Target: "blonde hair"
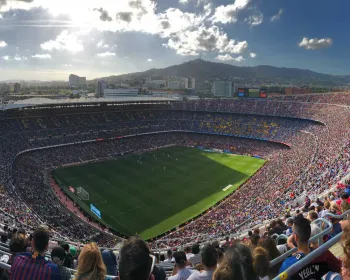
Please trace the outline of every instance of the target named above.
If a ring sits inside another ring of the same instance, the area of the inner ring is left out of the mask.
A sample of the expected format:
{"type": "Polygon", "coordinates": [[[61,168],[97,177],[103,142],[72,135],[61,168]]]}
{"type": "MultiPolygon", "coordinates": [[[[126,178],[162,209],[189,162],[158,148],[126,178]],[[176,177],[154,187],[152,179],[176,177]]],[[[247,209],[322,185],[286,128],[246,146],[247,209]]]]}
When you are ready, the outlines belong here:
{"type": "Polygon", "coordinates": [[[341,212],[343,213],[349,210],[350,208],[350,203],[347,201],[342,201],[340,207],[341,205],[341,212]]]}
{"type": "Polygon", "coordinates": [[[74,279],[77,280],[104,280],[106,273],[106,267],[102,259],[101,253],[96,243],[91,243],[84,246],[79,256],[78,261],[78,265],[77,272],[74,279]]]}
{"type": "Polygon", "coordinates": [[[253,252],[253,267],[256,274],[260,277],[264,277],[268,275],[269,271],[269,263],[270,261],[268,253],[266,249],[262,247],[256,247],[253,252]]]}

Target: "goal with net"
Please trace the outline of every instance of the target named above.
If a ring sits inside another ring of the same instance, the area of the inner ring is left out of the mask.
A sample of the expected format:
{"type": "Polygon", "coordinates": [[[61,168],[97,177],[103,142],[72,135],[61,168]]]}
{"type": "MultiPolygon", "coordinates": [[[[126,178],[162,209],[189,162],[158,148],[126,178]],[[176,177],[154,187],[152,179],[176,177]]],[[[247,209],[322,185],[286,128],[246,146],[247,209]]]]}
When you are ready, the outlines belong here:
{"type": "Polygon", "coordinates": [[[82,187],[78,187],[76,193],[81,199],[87,201],[85,200],[89,200],[89,193],[82,187]]]}

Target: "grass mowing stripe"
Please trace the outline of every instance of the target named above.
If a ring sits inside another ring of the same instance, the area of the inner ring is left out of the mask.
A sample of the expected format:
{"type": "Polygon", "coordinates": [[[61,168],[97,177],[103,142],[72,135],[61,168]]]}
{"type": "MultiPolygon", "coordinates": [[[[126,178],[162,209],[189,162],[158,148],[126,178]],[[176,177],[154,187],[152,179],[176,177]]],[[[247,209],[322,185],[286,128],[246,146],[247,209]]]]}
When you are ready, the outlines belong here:
{"type": "MultiPolygon", "coordinates": [[[[198,149],[179,147],[172,147],[142,154],[131,155],[109,161],[58,169],[54,171],[54,175],[63,186],[85,186],[90,193],[90,201],[84,201],[76,200],[79,205],[83,204],[85,210],[89,210],[90,202],[98,207],[102,212],[103,221],[109,226],[122,233],[128,235],[138,233],[147,239],[154,237],[183,223],[206,210],[231,193],[241,184],[261,167],[265,160],[243,156],[204,152],[198,149]],[[223,189],[230,184],[234,186],[224,193],[223,189]],[[107,202],[101,203],[101,196],[107,202]]],[[[70,194],[74,199],[74,194],[70,194]]]]}

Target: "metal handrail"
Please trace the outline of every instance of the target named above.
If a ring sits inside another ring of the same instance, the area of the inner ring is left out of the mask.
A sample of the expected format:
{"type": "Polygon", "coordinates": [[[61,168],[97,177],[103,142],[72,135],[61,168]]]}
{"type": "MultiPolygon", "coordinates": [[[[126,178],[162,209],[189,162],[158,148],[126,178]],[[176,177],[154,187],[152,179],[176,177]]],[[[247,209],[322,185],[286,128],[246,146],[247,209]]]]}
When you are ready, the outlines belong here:
{"type": "Polygon", "coordinates": [[[347,214],[350,214],[350,209],[346,211],[340,215],[332,214],[333,213],[328,213],[324,215],[324,218],[327,217],[338,219],[341,219],[345,218],[347,214]]]}
{"type": "Polygon", "coordinates": [[[313,261],[313,260],[321,255],[327,250],[334,245],[339,242],[343,233],[341,232],[336,236],[326,243],[316,249],[296,263],[283,272],[273,279],[274,280],[284,280],[301,270],[304,267],[313,261]]]}
{"type": "MultiPolygon", "coordinates": [[[[332,228],[332,223],[329,221],[323,218],[319,218],[312,222],[313,223],[323,222],[324,223],[327,225],[327,228],[309,239],[309,243],[311,243],[317,241],[325,235],[329,234],[331,232],[332,228]]],[[[297,248],[293,248],[271,261],[270,262],[270,267],[272,267],[281,262],[285,259],[290,256],[297,251],[297,248]]]]}

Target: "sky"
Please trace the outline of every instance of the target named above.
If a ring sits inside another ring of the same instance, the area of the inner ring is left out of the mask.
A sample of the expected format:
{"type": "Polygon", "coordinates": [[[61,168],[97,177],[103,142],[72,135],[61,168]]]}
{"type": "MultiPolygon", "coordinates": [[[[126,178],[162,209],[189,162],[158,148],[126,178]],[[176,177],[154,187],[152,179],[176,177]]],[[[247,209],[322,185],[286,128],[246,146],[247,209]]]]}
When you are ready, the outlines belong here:
{"type": "Polygon", "coordinates": [[[350,74],[350,58],[349,54],[350,40],[348,33],[350,18],[347,11],[350,7],[350,1],[341,1],[341,5],[330,5],[330,1],[320,0],[150,0],[16,0],[0,0],[0,80],[68,80],[68,75],[72,73],[92,79],[107,76],[142,71],[152,68],[162,68],[201,57],[206,60],[242,66],[271,65],[281,67],[302,68],[324,73],[339,74],[350,74]]]}

